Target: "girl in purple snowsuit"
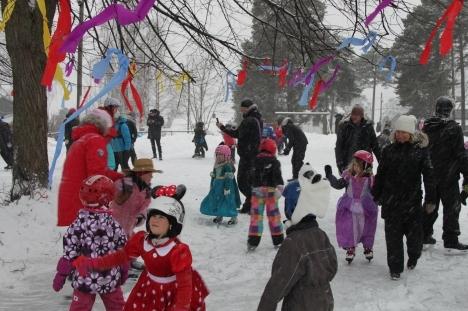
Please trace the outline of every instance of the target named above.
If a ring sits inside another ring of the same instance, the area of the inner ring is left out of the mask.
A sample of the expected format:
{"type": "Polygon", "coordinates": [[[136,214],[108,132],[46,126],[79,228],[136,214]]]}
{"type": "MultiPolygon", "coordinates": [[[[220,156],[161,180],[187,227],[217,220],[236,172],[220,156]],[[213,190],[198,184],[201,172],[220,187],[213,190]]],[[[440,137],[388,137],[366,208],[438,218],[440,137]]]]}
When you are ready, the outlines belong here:
{"type": "Polygon", "coordinates": [[[371,153],[363,150],[360,150],[354,153],[352,161],[339,180],[332,174],[332,170],[329,165],[325,166],[326,176],[333,188],[338,189],[346,188],[346,191],[337,203],[336,222],[336,234],[339,247],[347,250],[346,259],[350,264],[355,256],[355,248],[358,243],[362,243],[364,248],[364,256],[370,261],[373,257],[373,247],[376,229],[378,212],[377,206],[370,192],[374,181],[372,170],[373,157],[371,153]]]}

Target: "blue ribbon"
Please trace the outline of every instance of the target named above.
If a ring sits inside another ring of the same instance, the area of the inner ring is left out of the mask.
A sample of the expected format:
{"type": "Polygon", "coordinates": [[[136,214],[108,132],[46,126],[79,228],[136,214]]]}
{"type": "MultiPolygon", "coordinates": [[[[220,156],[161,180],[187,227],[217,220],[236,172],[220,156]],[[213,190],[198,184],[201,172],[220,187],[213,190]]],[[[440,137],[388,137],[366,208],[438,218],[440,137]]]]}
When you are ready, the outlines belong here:
{"type": "Polygon", "coordinates": [[[386,78],[387,81],[391,81],[397,65],[396,57],[390,55],[381,59],[378,65],[379,69],[379,71],[383,71],[385,66],[390,62],[389,72],[387,73],[386,78]]]}
{"type": "Polygon", "coordinates": [[[315,73],[311,75],[310,82],[310,83],[304,86],[304,88],[300,99],[298,103],[301,106],[306,106],[308,105],[308,101],[313,85],[314,85],[315,73]]]}
{"type": "Polygon", "coordinates": [[[226,92],[224,102],[227,102],[230,96],[230,94],[236,87],[236,79],[234,74],[230,71],[229,70],[226,74],[226,92]]]}
{"type": "Polygon", "coordinates": [[[370,31],[367,36],[363,39],[362,39],[351,37],[344,39],[342,43],[337,48],[338,51],[351,45],[358,46],[363,46],[362,51],[366,54],[375,41],[377,37],[377,33],[373,31],[370,31]]]}
{"type": "Polygon", "coordinates": [[[119,70],[114,74],[109,83],[104,86],[97,95],[96,95],[69,117],[61,124],[59,129],[56,148],[49,172],[48,181],[49,188],[51,188],[56,164],[61,152],[64,138],[65,125],[78,117],[81,113],[89,108],[97,101],[108,93],[114,88],[121,84],[127,75],[129,64],[129,60],[120,50],[113,48],[107,50],[105,58],[100,61],[93,67],[92,76],[95,80],[99,80],[103,78],[107,70],[110,66],[110,63],[113,53],[118,57],[119,65],[119,70]]]}

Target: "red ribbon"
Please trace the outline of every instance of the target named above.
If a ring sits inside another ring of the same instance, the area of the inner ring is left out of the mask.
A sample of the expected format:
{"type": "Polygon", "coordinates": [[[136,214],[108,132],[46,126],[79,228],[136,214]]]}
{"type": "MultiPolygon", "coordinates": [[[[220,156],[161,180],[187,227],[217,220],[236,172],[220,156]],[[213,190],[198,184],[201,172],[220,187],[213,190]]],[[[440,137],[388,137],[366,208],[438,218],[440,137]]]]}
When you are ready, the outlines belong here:
{"type": "Polygon", "coordinates": [[[51,39],[46,67],[45,67],[41,81],[42,86],[51,86],[57,68],[57,64],[65,60],[65,53],[58,51],[63,42],[65,37],[71,32],[71,9],[70,5],[69,0],[59,0],[59,15],[56,29],[51,39]]]}
{"type": "Polygon", "coordinates": [[[242,66],[242,70],[238,72],[237,81],[237,85],[240,86],[244,85],[247,77],[247,72],[248,62],[247,60],[243,60],[242,66]]]}
{"type": "Polygon", "coordinates": [[[164,186],[157,188],[156,192],[156,196],[158,197],[161,196],[174,197],[176,193],[176,187],[175,185],[171,185],[169,186],[164,186]]]}
{"type": "Polygon", "coordinates": [[[282,89],[283,88],[286,86],[287,80],[286,82],[288,70],[288,63],[289,62],[285,61],[279,71],[279,85],[282,89]]]}
{"type": "Polygon", "coordinates": [[[89,94],[91,89],[91,86],[88,86],[88,88],[78,107],[79,108],[81,108],[86,100],[87,100],[89,94]]]}
{"type": "Polygon", "coordinates": [[[455,24],[457,18],[463,7],[463,0],[454,0],[447,8],[443,15],[437,20],[436,25],[431,32],[424,49],[420,56],[420,64],[427,64],[429,59],[432,47],[432,42],[436,35],[438,30],[442,23],[446,22],[446,25],[442,34],[440,38],[439,51],[440,55],[444,56],[451,50],[453,43],[453,31],[455,24]]]}
{"type": "Polygon", "coordinates": [[[133,109],[133,108],[128,98],[125,93],[128,86],[129,85],[130,85],[130,89],[138,110],[141,118],[143,115],[143,106],[140,94],[139,93],[132,81],[135,73],[136,71],[136,64],[132,63],[130,66],[128,74],[126,78],[122,83],[121,88],[121,93],[128,108],[132,113],[133,109]]]}
{"type": "Polygon", "coordinates": [[[309,106],[310,110],[314,110],[317,107],[318,97],[322,88],[324,82],[321,78],[315,85],[313,95],[309,103],[309,106]]]}

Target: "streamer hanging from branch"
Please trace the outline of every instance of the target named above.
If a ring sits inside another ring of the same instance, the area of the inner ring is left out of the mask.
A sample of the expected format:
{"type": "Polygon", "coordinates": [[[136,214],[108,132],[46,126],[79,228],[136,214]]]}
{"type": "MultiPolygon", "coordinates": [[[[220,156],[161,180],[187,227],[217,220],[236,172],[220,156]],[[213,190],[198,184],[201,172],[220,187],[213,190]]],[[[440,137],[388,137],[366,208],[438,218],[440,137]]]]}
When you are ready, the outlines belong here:
{"type": "Polygon", "coordinates": [[[238,73],[237,80],[237,84],[238,86],[242,86],[244,85],[247,78],[247,72],[248,62],[245,58],[242,63],[242,68],[238,73]]]}
{"type": "Polygon", "coordinates": [[[298,103],[299,106],[307,106],[309,97],[312,89],[313,83],[314,77],[315,79],[315,74],[314,74],[310,83],[304,87],[301,97],[298,103]]]}
{"type": "Polygon", "coordinates": [[[447,8],[443,15],[437,20],[436,25],[431,32],[424,49],[420,56],[420,64],[427,64],[429,59],[432,48],[432,43],[437,33],[437,31],[442,24],[442,23],[446,22],[446,25],[442,34],[440,38],[439,48],[439,52],[442,57],[446,55],[452,49],[453,43],[453,31],[456,21],[456,20],[462,9],[464,4],[463,0],[454,0],[447,8]]]}
{"type": "Polygon", "coordinates": [[[73,30],[63,43],[59,51],[63,52],[74,53],[76,50],[79,43],[82,39],[85,33],[90,29],[98,26],[110,20],[115,19],[118,24],[124,26],[129,24],[138,22],[144,19],[154,4],[156,0],[140,0],[134,10],[132,11],[128,9],[122,4],[112,4],[104,9],[101,13],[77,26],[73,30]]]}
{"type": "MultiPolygon", "coordinates": [[[[121,83],[124,79],[127,73],[129,65],[128,58],[120,51],[114,48],[112,48],[107,50],[106,57],[97,64],[95,66],[103,67],[102,62],[107,63],[107,68],[109,67],[110,59],[114,53],[118,57],[119,63],[119,70],[114,74],[109,83],[104,86],[97,95],[92,98],[83,106],[65,120],[60,126],[58,133],[57,143],[52,162],[49,170],[48,181],[49,189],[52,185],[56,163],[60,155],[63,146],[65,126],[67,124],[79,116],[83,112],[121,83]]],[[[103,78],[105,72],[99,71],[93,69],[93,73],[103,74],[99,76],[93,76],[93,78],[99,80],[103,78]]]]}
{"type": "Polygon", "coordinates": [[[363,46],[362,51],[366,54],[375,41],[377,37],[377,33],[373,31],[370,31],[366,37],[362,39],[351,37],[344,39],[342,43],[338,46],[337,50],[341,50],[342,49],[351,46],[349,45],[359,46],[363,46]]]}
{"type": "Polygon", "coordinates": [[[0,20],[0,32],[3,32],[5,28],[7,23],[11,17],[12,14],[15,6],[16,0],[8,0],[8,1],[3,11],[2,18],[2,20],[0,20]]]}
{"type": "Polygon", "coordinates": [[[126,90],[129,85],[130,87],[131,93],[136,105],[139,112],[141,119],[143,116],[143,105],[141,99],[141,97],[138,91],[134,85],[133,82],[134,75],[136,74],[136,63],[134,62],[133,61],[131,65],[130,65],[126,79],[122,82],[121,89],[121,93],[128,108],[132,113],[133,109],[133,108],[127,96],[126,95],[126,90]]]}
{"type": "Polygon", "coordinates": [[[391,81],[394,73],[396,69],[397,63],[396,58],[393,56],[389,55],[381,59],[378,65],[379,70],[382,71],[383,71],[385,66],[389,63],[390,63],[389,67],[389,71],[386,76],[386,79],[387,81],[391,81]]]}
{"type": "Polygon", "coordinates": [[[370,23],[374,20],[377,15],[381,12],[388,6],[392,4],[393,0],[382,0],[379,5],[375,8],[373,12],[369,15],[367,17],[365,20],[365,26],[368,27],[370,23]]]}

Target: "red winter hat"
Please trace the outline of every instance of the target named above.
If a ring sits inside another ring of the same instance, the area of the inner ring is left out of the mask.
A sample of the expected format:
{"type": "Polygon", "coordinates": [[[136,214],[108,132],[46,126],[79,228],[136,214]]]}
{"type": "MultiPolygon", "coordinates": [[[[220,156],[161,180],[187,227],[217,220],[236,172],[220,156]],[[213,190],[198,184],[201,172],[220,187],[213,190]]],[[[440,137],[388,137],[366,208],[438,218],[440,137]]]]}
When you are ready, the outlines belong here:
{"type": "Polygon", "coordinates": [[[265,151],[273,155],[275,155],[277,150],[276,142],[269,138],[265,138],[267,139],[263,139],[260,144],[260,151],[265,151]]]}

